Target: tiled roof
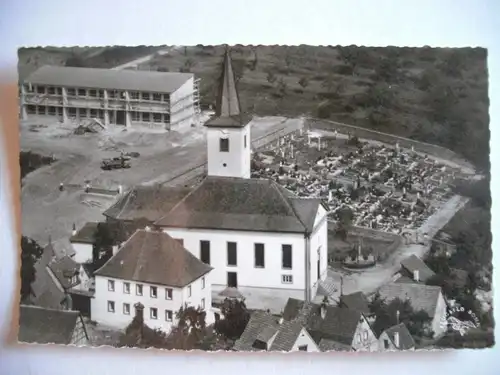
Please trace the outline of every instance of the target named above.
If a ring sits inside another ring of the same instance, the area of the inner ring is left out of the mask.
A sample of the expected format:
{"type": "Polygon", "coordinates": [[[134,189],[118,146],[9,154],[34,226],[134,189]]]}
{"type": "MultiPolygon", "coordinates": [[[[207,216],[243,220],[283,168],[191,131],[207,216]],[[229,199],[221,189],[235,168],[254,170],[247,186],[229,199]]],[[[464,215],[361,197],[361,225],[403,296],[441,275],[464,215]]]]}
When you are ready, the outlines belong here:
{"type": "Polygon", "coordinates": [[[183,198],[192,190],[188,188],[170,187],[163,187],[159,186],[136,186],[114,203],[109,209],[104,212],[105,216],[121,220],[134,220],[143,218],[153,222],[161,218],[167,213],[183,198]]]}
{"type": "Polygon", "coordinates": [[[64,289],[68,289],[73,286],[72,277],[79,274],[80,266],[79,264],[69,257],[65,255],[65,257],[50,262],[48,266],[64,289]]]}
{"type": "Polygon", "coordinates": [[[75,311],[69,311],[48,309],[35,306],[29,306],[21,305],[20,310],[18,342],[46,344],[50,343],[57,344],[70,344],[77,322],[80,317],[79,313],[75,311]]]}
{"type": "Polygon", "coordinates": [[[314,223],[315,212],[318,208],[320,201],[307,199],[307,202],[300,202],[284,191],[276,182],[266,179],[247,179],[228,177],[217,177],[209,176],[196,188],[175,206],[166,216],[154,223],[159,226],[170,227],[258,231],[275,232],[303,233],[312,229],[310,223],[314,223]]]}
{"type": "Polygon", "coordinates": [[[393,326],[389,328],[384,331],[389,337],[392,342],[396,347],[395,338],[396,331],[399,335],[399,347],[396,349],[403,350],[407,350],[411,349],[415,347],[415,342],[409,331],[404,323],[400,323],[400,324],[393,326]]]}
{"type": "Polygon", "coordinates": [[[268,332],[267,336],[274,331],[275,333],[278,331],[279,325],[278,319],[267,312],[257,311],[251,315],[251,317],[244,331],[240,337],[235,343],[233,349],[237,351],[256,351],[253,347],[254,342],[255,342],[260,334],[264,331],[268,332]]]}
{"type": "Polygon", "coordinates": [[[86,222],[83,227],[78,230],[76,234],[70,238],[70,242],[75,243],[80,243],[93,244],[94,242],[94,238],[97,231],[98,223],[96,222],[86,222]]]}
{"type": "Polygon", "coordinates": [[[284,311],[283,318],[287,320],[297,321],[304,325],[315,341],[319,343],[321,339],[326,339],[333,340],[346,345],[351,345],[357,326],[362,318],[363,314],[359,311],[327,305],[325,318],[323,319],[320,312],[321,306],[318,304],[305,304],[301,301],[290,298],[288,301],[284,311]]]}
{"type": "Polygon", "coordinates": [[[414,270],[419,270],[419,280],[424,283],[430,278],[434,276],[435,274],[420,258],[414,255],[412,255],[401,262],[401,266],[413,275],[414,270]]]}
{"type": "Polygon", "coordinates": [[[296,321],[284,321],[280,326],[277,334],[271,346],[270,351],[290,351],[293,347],[297,340],[300,334],[304,328],[303,325],[296,321]]]}
{"type": "Polygon", "coordinates": [[[370,314],[369,304],[368,300],[365,295],[361,292],[357,292],[350,294],[341,296],[340,299],[341,304],[345,305],[345,307],[350,309],[359,311],[365,314],[370,314]]]}
{"type": "Polygon", "coordinates": [[[318,346],[321,352],[334,351],[351,351],[352,347],[349,345],[343,344],[333,340],[325,339],[321,339],[318,346]]]}
{"type": "Polygon", "coordinates": [[[99,269],[95,273],[95,275],[147,283],[164,285],[174,287],[184,287],[209,272],[212,268],[199,260],[183,247],[179,242],[163,232],[155,231],[137,230],[125,243],[118,252],[99,269]]]}
{"type": "Polygon", "coordinates": [[[75,88],[109,89],[169,93],[174,92],[195,75],[189,73],[165,72],[130,70],[120,70],[89,68],[53,66],[47,65],[41,67],[26,78],[23,82],[40,85],[61,86],[75,88]]]}
{"type": "Polygon", "coordinates": [[[431,286],[413,283],[391,283],[383,286],[378,290],[381,297],[389,302],[397,298],[403,301],[409,299],[411,305],[414,310],[425,310],[431,318],[434,316],[436,307],[441,290],[441,288],[437,286],[431,286]]]}
{"type": "Polygon", "coordinates": [[[31,286],[33,294],[31,298],[32,303],[38,306],[54,309],[62,309],[62,304],[65,298],[64,292],[59,288],[47,269],[48,265],[54,257],[54,251],[51,243],[45,247],[41,258],[34,264],[35,272],[35,279],[31,286]]]}

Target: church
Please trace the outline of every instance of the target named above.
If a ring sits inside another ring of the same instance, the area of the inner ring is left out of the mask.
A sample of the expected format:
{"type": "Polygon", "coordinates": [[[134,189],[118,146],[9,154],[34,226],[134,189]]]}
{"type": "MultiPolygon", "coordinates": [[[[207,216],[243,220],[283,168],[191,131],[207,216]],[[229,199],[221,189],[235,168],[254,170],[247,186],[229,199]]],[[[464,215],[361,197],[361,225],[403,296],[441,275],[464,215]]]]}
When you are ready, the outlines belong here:
{"type": "Polygon", "coordinates": [[[243,297],[250,309],[265,309],[278,314],[289,298],[311,301],[315,298],[321,283],[327,276],[328,235],[327,230],[327,205],[319,199],[299,198],[273,180],[250,178],[252,153],[250,140],[251,128],[251,118],[241,111],[229,50],[225,52],[215,115],[206,123],[207,175],[202,182],[189,191],[185,189],[159,188],[165,190],[161,193],[155,192],[156,202],[149,202],[140,193],[141,187],[136,187],[133,194],[126,194],[103,214],[109,219],[130,220],[141,217],[133,213],[125,214],[139,196],[142,204],[136,204],[143,218],[148,211],[148,218],[156,229],[164,232],[182,244],[185,249],[212,269],[210,276],[213,303],[228,297],[243,297]],[[169,189],[174,192],[175,201],[167,197],[169,189]]]}

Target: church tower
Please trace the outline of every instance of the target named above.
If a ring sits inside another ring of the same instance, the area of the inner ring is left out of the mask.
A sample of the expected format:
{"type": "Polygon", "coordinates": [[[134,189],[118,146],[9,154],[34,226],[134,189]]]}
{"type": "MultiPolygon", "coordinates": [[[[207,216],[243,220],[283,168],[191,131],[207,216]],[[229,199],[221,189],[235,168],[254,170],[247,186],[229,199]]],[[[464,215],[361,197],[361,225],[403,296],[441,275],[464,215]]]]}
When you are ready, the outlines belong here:
{"type": "Polygon", "coordinates": [[[216,112],[215,117],[209,120],[205,125],[207,129],[207,144],[208,176],[234,177],[243,178],[250,178],[251,164],[251,156],[250,127],[246,117],[241,111],[231,60],[228,49],[226,49],[222,69],[216,106],[216,112]]]}

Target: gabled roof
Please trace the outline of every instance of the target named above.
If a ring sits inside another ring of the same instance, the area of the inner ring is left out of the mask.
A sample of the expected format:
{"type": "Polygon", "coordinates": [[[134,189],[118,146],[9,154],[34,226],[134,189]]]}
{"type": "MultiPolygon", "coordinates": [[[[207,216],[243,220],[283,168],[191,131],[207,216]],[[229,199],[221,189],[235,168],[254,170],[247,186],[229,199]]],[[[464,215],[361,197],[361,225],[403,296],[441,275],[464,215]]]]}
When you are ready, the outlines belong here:
{"type": "Polygon", "coordinates": [[[300,233],[311,232],[314,219],[321,200],[306,199],[292,198],[293,195],[274,181],[267,179],[245,179],[241,178],[208,176],[204,181],[183,199],[164,217],[157,221],[155,225],[166,227],[253,231],[300,233]]]}
{"type": "Polygon", "coordinates": [[[404,323],[399,324],[391,327],[386,330],[381,334],[386,333],[393,344],[397,349],[402,350],[407,350],[415,348],[415,342],[409,331],[404,323]],[[399,333],[399,347],[396,346],[395,339],[395,333],[399,333]]]}
{"type": "Polygon", "coordinates": [[[285,320],[292,319],[291,321],[297,321],[303,324],[314,340],[318,343],[323,339],[332,340],[350,347],[353,340],[356,329],[364,315],[359,311],[333,306],[326,306],[326,314],[323,319],[320,312],[321,306],[318,304],[306,304],[302,301],[290,298],[285,307],[283,317],[285,320]]]}
{"type": "Polygon", "coordinates": [[[34,265],[35,271],[35,279],[31,285],[32,293],[31,302],[36,305],[47,308],[58,309],[62,309],[62,304],[65,299],[64,293],[58,286],[50,274],[47,268],[49,264],[55,256],[52,243],[49,243],[44,249],[42,256],[34,265]]]}
{"type": "Polygon", "coordinates": [[[20,310],[18,342],[46,344],[52,343],[55,344],[70,344],[78,319],[80,319],[80,314],[76,311],[69,311],[49,309],[33,306],[21,305],[20,310]]]}
{"type": "Polygon", "coordinates": [[[434,316],[438,299],[441,293],[441,288],[437,286],[432,286],[414,283],[392,283],[382,286],[378,291],[381,298],[386,299],[388,303],[397,298],[403,301],[408,299],[413,309],[417,311],[420,310],[424,310],[432,318],[434,316]]]}
{"type": "Polygon", "coordinates": [[[411,256],[405,259],[401,262],[401,266],[410,273],[413,274],[414,271],[419,270],[419,280],[424,283],[430,278],[434,276],[435,274],[420,258],[415,255],[411,255],[411,256]]]}
{"type": "Polygon", "coordinates": [[[109,89],[139,91],[165,93],[170,93],[174,92],[190,79],[195,76],[191,73],[163,72],[151,71],[129,70],[120,70],[74,67],[53,66],[45,65],[29,75],[23,82],[37,85],[60,86],[74,88],[109,89]]]}
{"type": "Polygon", "coordinates": [[[368,300],[365,295],[361,292],[356,292],[351,294],[345,295],[340,296],[340,303],[344,305],[348,309],[360,311],[364,314],[370,314],[369,304],[368,300]]]}
{"type": "Polygon", "coordinates": [[[68,289],[73,286],[72,281],[71,282],[73,276],[78,275],[81,266],[68,256],[64,257],[53,261],[49,263],[48,267],[52,272],[64,289],[68,289]]]}
{"type": "Polygon", "coordinates": [[[97,231],[98,223],[96,222],[86,222],[82,228],[79,229],[75,235],[71,236],[70,241],[72,243],[78,243],[93,244],[94,242],[95,235],[97,231]]]}
{"type": "Polygon", "coordinates": [[[104,212],[104,216],[110,217],[119,220],[129,221],[143,218],[153,222],[161,218],[168,212],[183,198],[192,190],[190,188],[178,187],[163,187],[159,185],[153,186],[137,186],[133,188],[128,192],[117,200],[111,207],[104,212]]]}
{"type": "Polygon", "coordinates": [[[246,125],[248,119],[242,114],[232,65],[230,54],[227,48],[224,57],[216,102],[216,106],[215,117],[206,122],[204,126],[211,127],[242,127],[246,125]]]}
{"type": "Polygon", "coordinates": [[[266,312],[258,311],[251,315],[250,319],[244,331],[240,337],[235,343],[233,349],[237,351],[254,351],[258,350],[252,347],[262,332],[267,332],[266,338],[271,335],[270,339],[278,330],[279,326],[279,322],[277,318],[266,312]]]}
{"type": "Polygon", "coordinates": [[[318,346],[321,352],[334,351],[351,351],[352,347],[349,345],[343,344],[333,340],[325,339],[321,339],[318,346]]]}
{"type": "Polygon", "coordinates": [[[194,256],[177,241],[164,232],[141,230],[137,230],[125,243],[118,252],[105,263],[100,269],[95,272],[95,276],[102,276],[126,280],[176,287],[184,287],[211,271],[211,267],[202,262],[194,256]]]}
{"type": "Polygon", "coordinates": [[[300,322],[294,321],[284,321],[280,326],[277,334],[270,347],[270,351],[291,351],[299,336],[304,329],[304,326],[300,322]]]}

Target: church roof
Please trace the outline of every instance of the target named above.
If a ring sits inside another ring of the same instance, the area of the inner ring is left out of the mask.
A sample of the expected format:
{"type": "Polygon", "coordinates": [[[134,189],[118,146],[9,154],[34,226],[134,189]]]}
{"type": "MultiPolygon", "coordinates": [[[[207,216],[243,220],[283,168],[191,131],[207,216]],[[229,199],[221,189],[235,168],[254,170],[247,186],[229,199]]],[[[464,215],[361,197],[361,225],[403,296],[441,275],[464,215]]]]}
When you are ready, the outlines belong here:
{"type": "Polygon", "coordinates": [[[234,73],[228,48],[225,53],[220,80],[216,105],[215,117],[206,122],[204,126],[211,127],[230,127],[237,128],[245,126],[247,124],[248,116],[242,113],[235,81],[234,73]]]}
{"type": "Polygon", "coordinates": [[[168,227],[228,230],[299,233],[312,232],[315,216],[321,203],[320,199],[308,199],[298,198],[274,181],[267,179],[247,179],[231,177],[222,177],[208,176],[203,182],[176,205],[167,215],[156,222],[157,226],[168,227]]]}
{"type": "Polygon", "coordinates": [[[157,231],[137,230],[113,257],[108,260],[100,269],[96,271],[94,275],[146,283],[163,285],[173,287],[184,287],[211,271],[211,267],[202,262],[189,252],[177,241],[164,232],[157,231]]]}

